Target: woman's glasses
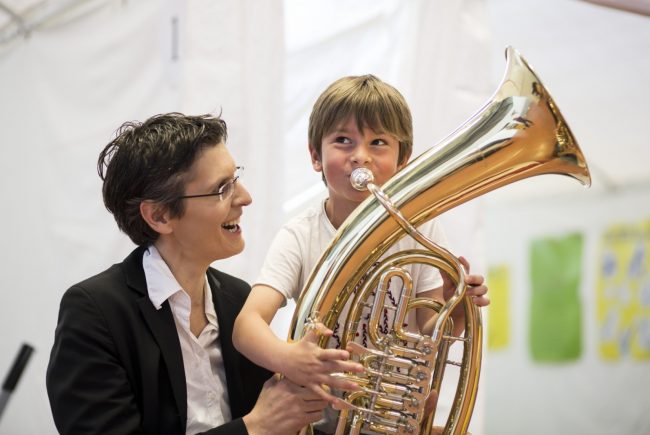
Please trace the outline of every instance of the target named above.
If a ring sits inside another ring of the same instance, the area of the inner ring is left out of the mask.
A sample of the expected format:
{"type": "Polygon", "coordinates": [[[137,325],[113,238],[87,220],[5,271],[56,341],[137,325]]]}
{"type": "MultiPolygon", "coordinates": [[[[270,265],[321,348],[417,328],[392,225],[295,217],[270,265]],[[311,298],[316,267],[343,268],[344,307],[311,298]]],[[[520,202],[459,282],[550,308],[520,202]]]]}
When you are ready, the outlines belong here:
{"type": "Polygon", "coordinates": [[[216,196],[220,201],[228,199],[231,197],[234,191],[236,183],[242,174],[244,167],[242,166],[236,167],[236,168],[234,177],[221,185],[217,191],[212,193],[202,194],[188,195],[180,196],[179,199],[184,199],[206,197],[216,196]]]}

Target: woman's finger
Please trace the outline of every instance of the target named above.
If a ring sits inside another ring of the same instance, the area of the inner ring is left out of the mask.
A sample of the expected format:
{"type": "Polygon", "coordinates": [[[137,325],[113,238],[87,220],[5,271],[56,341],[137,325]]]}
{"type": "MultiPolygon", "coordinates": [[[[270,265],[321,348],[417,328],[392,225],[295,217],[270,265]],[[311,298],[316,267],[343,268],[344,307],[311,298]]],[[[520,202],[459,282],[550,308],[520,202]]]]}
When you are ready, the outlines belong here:
{"type": "Polygon", "coordinates": [[[336,397],[328,393],[319,385],[313,385],[313,384],[306,387],[309,389],[320,397],[321,399],[333,404],[337,401],[336,397]]]}

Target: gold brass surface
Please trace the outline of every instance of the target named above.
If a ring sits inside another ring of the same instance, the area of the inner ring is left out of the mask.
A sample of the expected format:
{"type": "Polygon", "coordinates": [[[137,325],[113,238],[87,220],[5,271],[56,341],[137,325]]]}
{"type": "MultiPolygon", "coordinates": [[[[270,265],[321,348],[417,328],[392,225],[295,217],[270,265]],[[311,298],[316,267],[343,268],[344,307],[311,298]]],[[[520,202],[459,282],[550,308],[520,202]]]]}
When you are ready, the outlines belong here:
{"type": "MultiPolygon", "coordinates": [[[[413,228],[452,208],[507,184],[541,174],[565,174],[586,185],[590,185],[590,175],[584,157],[563,117],[545,87],[517,51],[509,47],[506,51],[507,67],[504,77],[496,92],[480,110],[449,136],[414,160],[381,187],[367,185],[372,194],[344,222],[314,268],[302,292],[290,326],[289,340],[300,340],[310,322],[317,320],[332,330],[347,304],[349,308],[341,343],[342,349],[352,343],[362,306],[373,305],[369,331],[373,347],[365,348],[358,344],[352,345],[352,354],[367,368],[363,375],[342,375],[356,380],[363,390],[344,396],[350,407],[340,413],[337,433],[346,434],[370,430],[380,433],[430,433],[434,415],[423,415],[424,400],[431,389],[439,391],[447,362],[447,354],[450,343],[458,340],[464,346],[455,398],[444,429],[444,434],[464,434],[469,426],[478,387],[481,359],[482,337],[481,313],[465,295],[464,270],[455,256],[425,238],[413,228]],[[402,266],[415,263],[423,263],[445,271],[457,286],[455,295],[444,303],[412,297],[411,278],[402,266]],[[377,316],[382,312],[385,284],[392,277],[398,277],[404,285],[393,329],[387,333],[376,328],[377,316]],[[406,331],[401,328],[401,321],[408,311],[419,307],[435,308],[439,313],[431,336],[406,331]],[[422,249],[398,253],[380,261],[390,246],[408,233],[422,245],[422,249]],[[450,313],[459,303],[465,310],[464,336],[451,338],[450,313]]],[[[327,347],[327,339],[323,338],[319,345],[327,347]]]]}

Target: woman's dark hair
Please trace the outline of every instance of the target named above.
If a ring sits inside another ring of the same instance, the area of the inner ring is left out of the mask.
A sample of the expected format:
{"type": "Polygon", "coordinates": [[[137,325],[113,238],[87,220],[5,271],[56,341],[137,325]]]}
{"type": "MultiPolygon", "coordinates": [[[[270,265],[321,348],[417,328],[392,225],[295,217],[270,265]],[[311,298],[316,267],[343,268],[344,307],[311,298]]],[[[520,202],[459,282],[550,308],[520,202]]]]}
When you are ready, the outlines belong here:
{"type": "Polygon", "coordinates": [[[181,217],[184,212],[183,194],[187,176],[192,165],[204,149],[223,143],[227,140],[227,125],[219,116],[206,115],[196,116],[187,116],[180,113],[169,113],[154,116],[143,122],[126,122],[117,130],[115,138],[101,152],[98,159],[98,173],[103,182],[102,192],[105,206],[113,215],[119,228],[137,245],[150,245],[158,238],[158,233],[147,224],[140,214],[140,202],[145,201],[153,201],[164,207],[172,217],[181,217]]]}

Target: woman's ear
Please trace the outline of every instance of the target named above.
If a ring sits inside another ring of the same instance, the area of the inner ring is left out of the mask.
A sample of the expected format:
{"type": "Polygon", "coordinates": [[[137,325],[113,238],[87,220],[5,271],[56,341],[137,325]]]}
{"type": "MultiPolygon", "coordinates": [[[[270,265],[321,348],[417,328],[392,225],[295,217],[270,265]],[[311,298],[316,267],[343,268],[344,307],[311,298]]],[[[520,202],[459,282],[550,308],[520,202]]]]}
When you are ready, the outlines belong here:
{"type": "Polygon", "coordinates": [[[145,200],[140,203],[140,212],[142,217],[145,221],[152,229],[160,234],[168,234],[172,232],[172,227],[170,224],[170,220],[167,214],[167,208],[159,203],[145,200]]]}
{"type": "Polygon", "coordinates": [[[309,146],[309,150],[311,158],[312,164],[313,169],[317,172],[322,172],[323,169],[322,164],[321,157],[311,144],[309,146]]]}

